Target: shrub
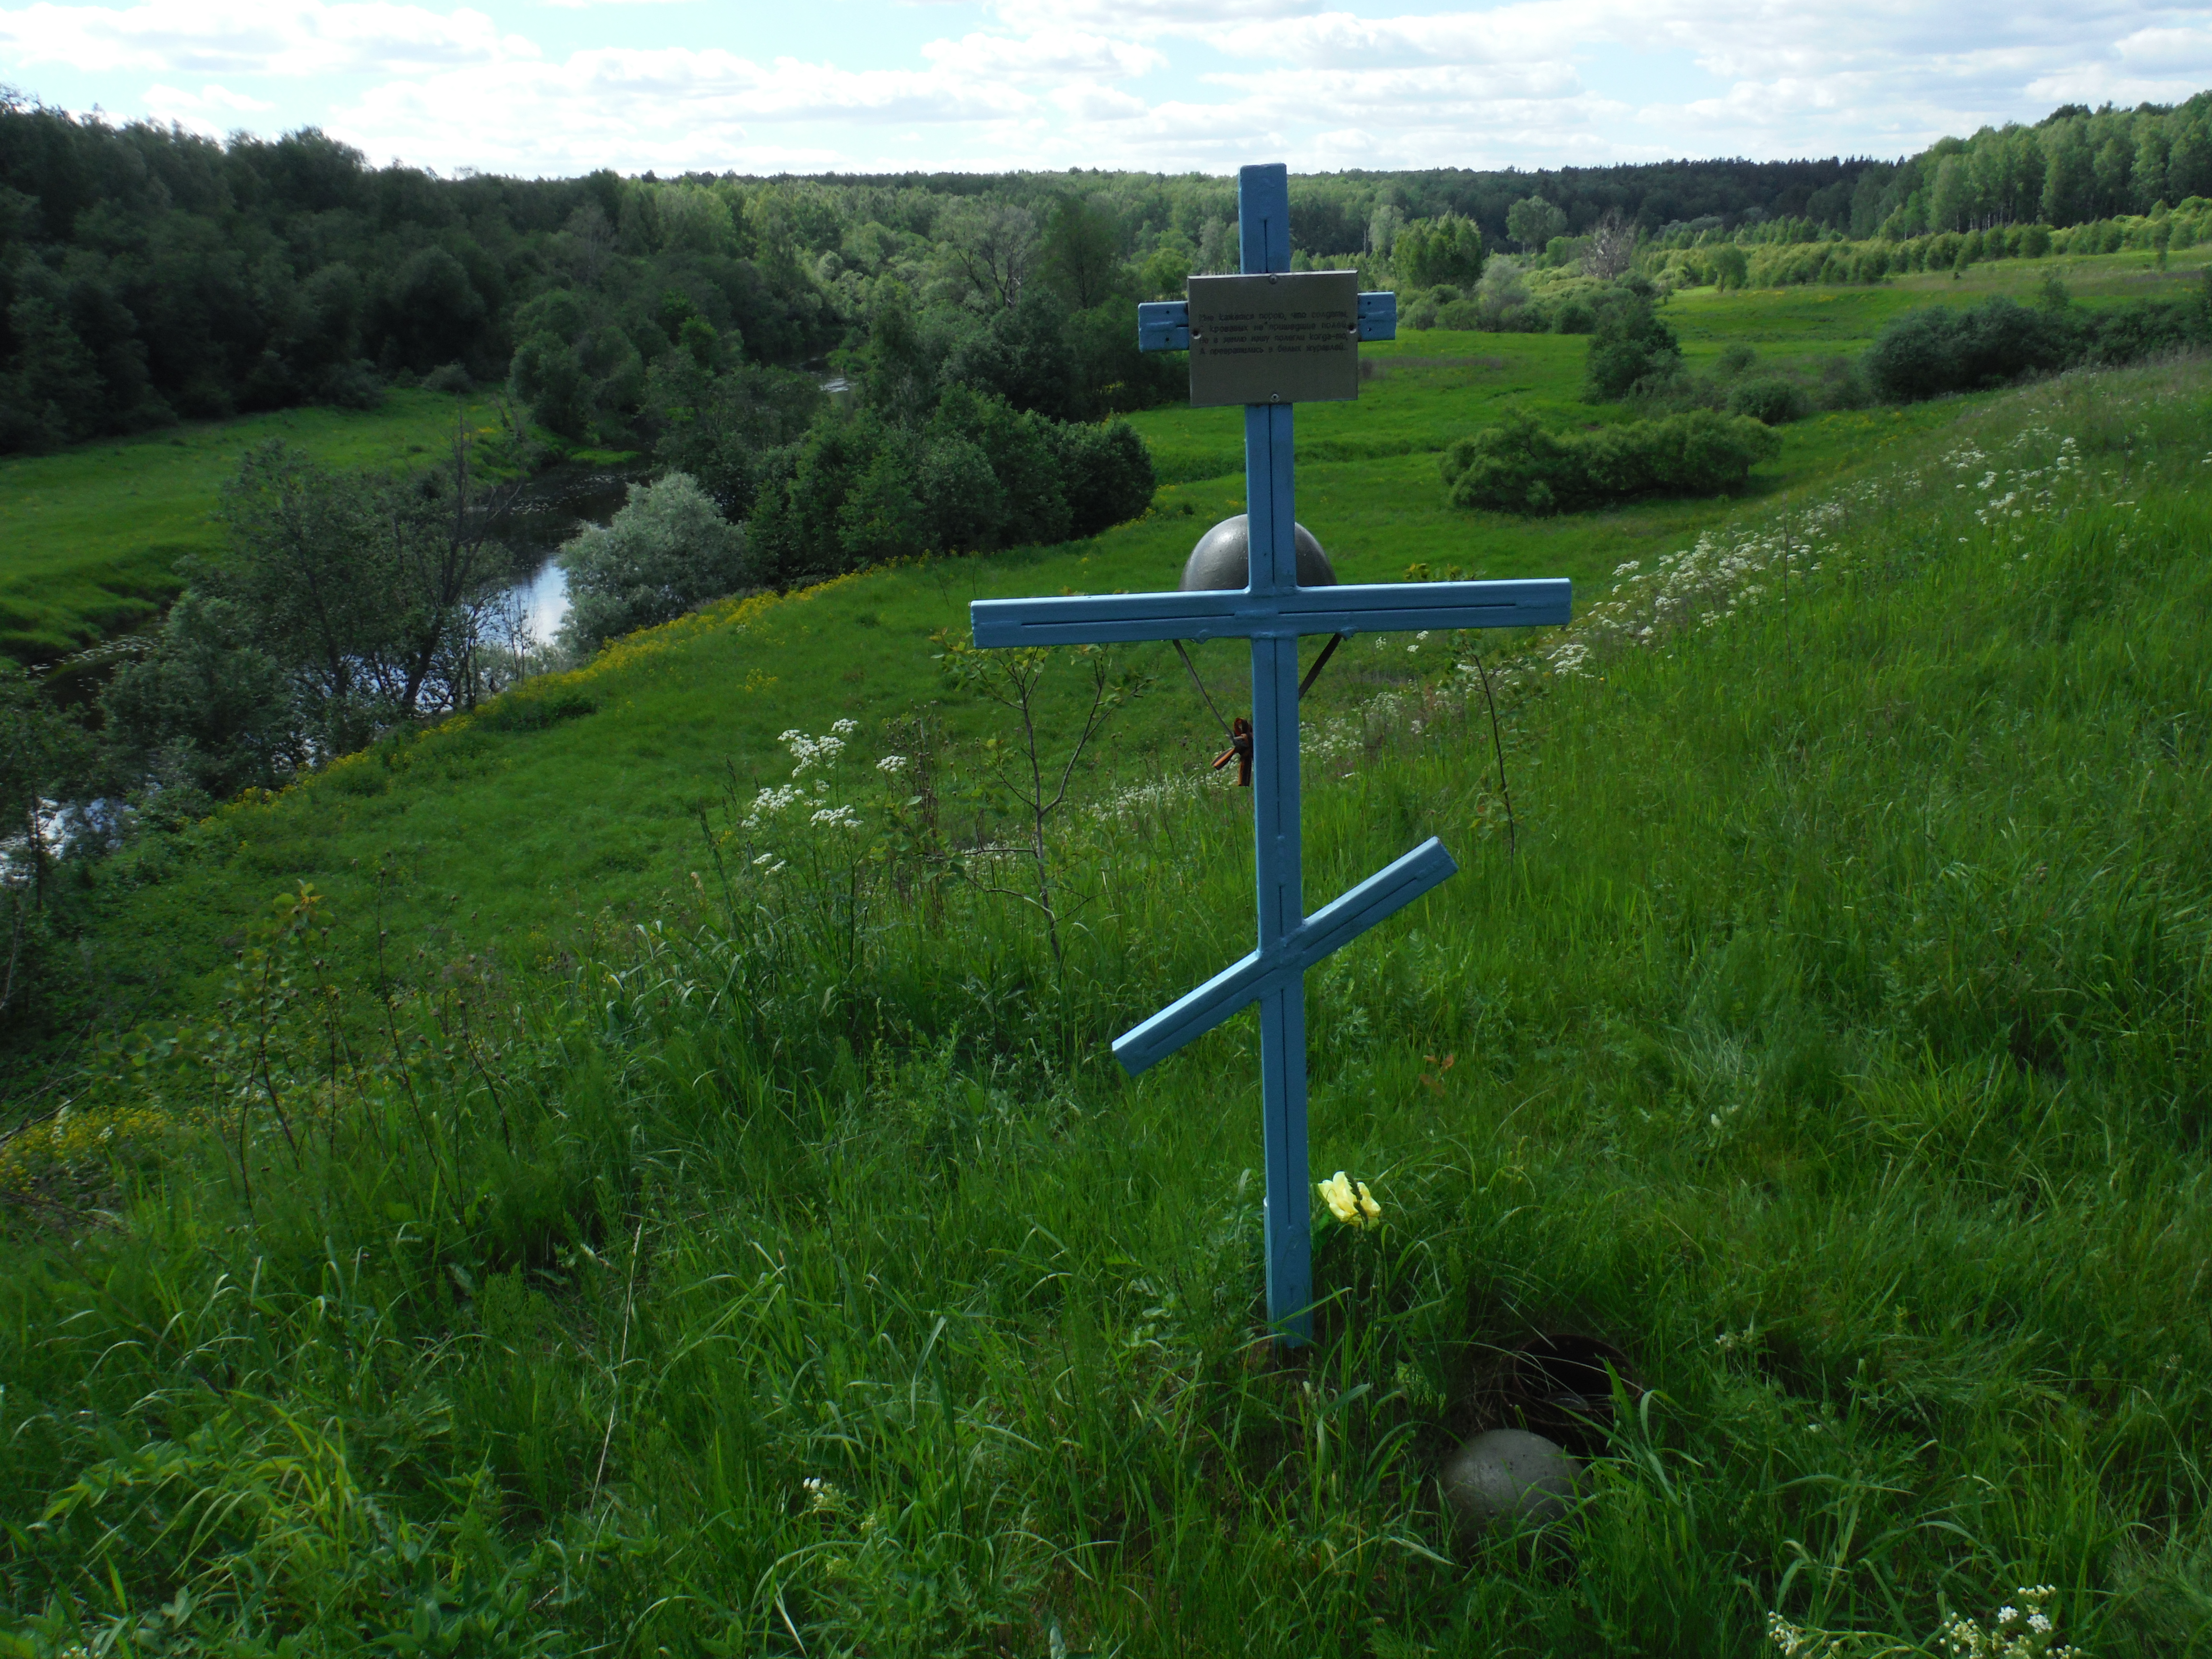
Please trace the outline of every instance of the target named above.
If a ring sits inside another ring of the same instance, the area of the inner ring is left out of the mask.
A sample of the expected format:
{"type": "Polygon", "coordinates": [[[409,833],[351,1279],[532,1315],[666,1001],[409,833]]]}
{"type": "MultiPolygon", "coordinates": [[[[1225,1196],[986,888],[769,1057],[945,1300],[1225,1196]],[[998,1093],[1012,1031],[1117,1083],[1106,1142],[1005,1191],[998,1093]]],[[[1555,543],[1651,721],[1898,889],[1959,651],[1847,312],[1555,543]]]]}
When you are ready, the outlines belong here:
{"type": "Polygon", "coordinates": [[[1589,402],[1616,399],[1630,394],[1639,383],[1668,379],[1680,368],[1681,354],[1679,341],[1670,326],[1658,316],[1648,296],[1628,293],[1604,309],[1590,340],[1584,396],[1589,402]]]}
{"type": "Polygon", "coordinates": [[[2073,356],[2072,327],[2061,317],[2030,311],[2004,298],[1993,298],[1971,308],[1925,307],[1893,319],[1866,355],[1866,369],[1874,390],[1887,401],[1905,402],[1995,386],[2027,374],[2056,370],[2073,356]]]}
{"type": "Polygon", "coordinates": [[[1545,514],[1644,495],[1710,494],[1742,489],[1751,467],[1778,452],[1780,440],[1758,421],[1703,410],[1583,434],[1548,432],[1526,410],[1516,408],[1498,426],[1457,441],[1438,463],[1450,500],[1456,506],[1545,514]]]}
{"type": "Polygon", "coordinates": [[[1757,359],[1756,349],[1741,341],[1732,343],[1724,348],[1716,360],[1714,372],[1723,378],[1733,378],[1747,370],[1757,359]]]}
{"type": "Polygon", "coordinates": [[[1560,304],[1553,318],[1553,328],[1555,332],[1566,335],[1586,335],[1594,331],[1596,325],[1596,313],[1588,302],[1577,298],[1571,298],[1560,304]]]}
{"type": "Polygon", "coordinates": [[[1157,486],[1149,452],[1134,428],[1123,421],[1096,425],[1066,425],[1048,428],[1048,437],[1060,463],[1071,520],[1069,534],[1075,538],[1094,535],[1112,526],[1141,515],[1150,506],[1157,486]]]}
{"type": "Polygon", "coordinates": [[[608,638],[672,619],[706,601],[733,592],[744,580],[744,532],[723,518],[713,500],[685,473],[672,473],[648,485],[630,485],[626,503],[606,526],[587,526],[562,548],[560,557],[568,574],[571,608],[561,630],[570,648],[592,649],[608,638]]]}
{"type": "Polygon", "coordinates": [[[1838,355],[1822,359],[1818,368],[1820,385],[1814,398],[1819,407],[1829,410],[1862,408],[1871,400],[1865,380],[1856,360],[1838,355]]]}
{"type": "Polygon", "coordinates": [[[1509,319],[1527,307],[1529,300],[1522,262],[1510,257],[1500,257],[1489,262],[1472,301],[1480,308],[1480,327],[1499,331],[1514,326],[1509,319]]]}
{"type": "Polygon", "coordinates": [[[256,645],[252,617],[245,606],[189,588],[172,609],[151,651],[118,672],[98,700],[111,751],[127,773],[160,775],[165,783],[186,783],[216,799],[228,799],[246,788],[276,785],[305,757],[298,716],[282,664],[256,645]]]}
{"type": "Polygon", "coordinates": [[[1780,376],[1765,376],[1740,382],[1729,391],[1725,406],[1729,415],[1749,417],[1770,427],[1800,420],[1809,411],[1809,400],[1804,389],[1793,381],[1780,376]]]}

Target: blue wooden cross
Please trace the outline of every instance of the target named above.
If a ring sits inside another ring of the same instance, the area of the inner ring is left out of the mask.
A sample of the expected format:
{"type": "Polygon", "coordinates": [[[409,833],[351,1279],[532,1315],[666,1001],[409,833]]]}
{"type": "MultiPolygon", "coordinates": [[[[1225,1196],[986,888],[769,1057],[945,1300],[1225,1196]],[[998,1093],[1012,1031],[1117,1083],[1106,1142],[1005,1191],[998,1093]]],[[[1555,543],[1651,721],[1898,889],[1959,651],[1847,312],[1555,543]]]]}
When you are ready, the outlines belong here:
{"type": "MultiPolygon", "coordinates": [[[[1255,1001],[1260,1005],[1266,1181],[1267,1297],[1270,1323],[1292,1345],[1311,1340],[1311,1290],[1304,971],[1452,875],[1456,865],[1433,837],[1309,917],[1304,911],[1300,846],[1297,640],[1301,635],[1558,624],[1568,621],[1571,585],[1565,580],[1299,586],[1296,581],[1291,404],[1279,401],[1244,406],[1250,579],[1245,590],[979,601],[970,607],[975,641],[979,648],[1243,636],[1251,640],[1258,936],[1255,951],[1115,1041],[1114,1053],[1133,1077],[1255,1001]]],[[[1242,270],[1249,274],[1291,271],[1286,167],[1269,164],[1241,169],[1238,196],[1242,270]]],[[[1191,339],[1187,301],[1140,306],[1140,344],[1151,349],[1188,349],[1191,339]]],[[[1395,338],[1395,295],[1359,295],[1358,338],[1395,338]]]]}

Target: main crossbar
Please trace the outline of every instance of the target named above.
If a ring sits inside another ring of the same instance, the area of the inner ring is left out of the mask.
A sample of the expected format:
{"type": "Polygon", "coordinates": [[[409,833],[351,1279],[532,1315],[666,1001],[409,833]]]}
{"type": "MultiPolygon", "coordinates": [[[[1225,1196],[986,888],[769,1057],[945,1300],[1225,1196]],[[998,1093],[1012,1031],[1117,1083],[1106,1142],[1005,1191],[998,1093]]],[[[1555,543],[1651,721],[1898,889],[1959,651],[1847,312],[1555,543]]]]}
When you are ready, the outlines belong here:
{"type": "Polygon", "coordinates": [[[1495,581],[1352,585],[1264,592],[1219,591],[982,600],[971,605],[975,643],[982,647],[1068,645],[1176,639],[1277,638],[1304,635],[1564,624],[1569,620],[1571,583],[1565,578],[1495,581]]]}
{"type": "Polygon", "coordinates": [[[1319,910],[1268,946],[1252,953],[1115,1040],[1113,1053],[1133,1077],[1273,990],[1295,986],[1303,972],[1454,874],[1457,866],[1440,842],[1433,837],[1319,910]]]}

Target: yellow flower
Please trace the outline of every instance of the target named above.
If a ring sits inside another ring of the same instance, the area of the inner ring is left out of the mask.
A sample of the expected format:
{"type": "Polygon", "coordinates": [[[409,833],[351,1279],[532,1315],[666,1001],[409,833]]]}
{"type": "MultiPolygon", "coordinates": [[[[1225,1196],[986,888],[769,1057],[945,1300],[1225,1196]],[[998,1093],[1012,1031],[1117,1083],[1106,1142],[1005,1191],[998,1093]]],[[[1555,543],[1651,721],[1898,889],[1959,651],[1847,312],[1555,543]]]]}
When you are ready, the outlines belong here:
{"type": "Polygon", "coordinates": [[[1330,1180],[1318,1183],[1319,1192],[1339,1222],[1360,1228],[1379,1218],[1382,1209],[1364,1182],[1352,1181],[1340,1170],[1330,1180]]]}

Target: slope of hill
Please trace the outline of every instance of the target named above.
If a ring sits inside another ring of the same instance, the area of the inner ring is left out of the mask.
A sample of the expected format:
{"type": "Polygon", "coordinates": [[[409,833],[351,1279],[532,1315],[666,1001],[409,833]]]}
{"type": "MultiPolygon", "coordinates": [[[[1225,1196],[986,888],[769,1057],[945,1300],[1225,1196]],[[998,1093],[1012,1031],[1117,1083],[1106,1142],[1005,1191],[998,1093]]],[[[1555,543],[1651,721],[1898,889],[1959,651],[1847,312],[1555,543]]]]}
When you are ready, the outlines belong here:
{"type": "MultiPolygon", "coordinates": [[[[708,801],[698,859],[548,980],[500,970],[454,939],[414,986],[339,984],[335,953],[378,956],[375,884],[327,910],[278,855],[259,875],[292,896],[247,934],[229,1000],[205,1018],[100,1057],[44,1150],[139,1159],[109,1229],[11,1238],[0,1281],[0,1488],[9,1514],[0,1577],[33,1643],[354,1652],[376,1642],[503,1652],[1753,1653],[1765,1615],[1926,1644],[1947,1609],[1979,1615],[2045,1582],[2062,1632],[2103,1658],[2202,1646],[2212,1539],[2195,1448],[2212,1428],[2212,1340],[2203,1322],[2207,909],[2205,368],[2195,363],[2066,378],[1973,407],[1839,484],[1692,524],[1593,585],[1574,635],[1504,670],[1516,853],[1469,675],[1376,685],[1315,724],[1310,892],[1332,892],[1431,831],[1462,854],[1463,874],[1314,977],[1315,1163],[1370,1182],[1382,1224],[1323,1231],[1320,1342],[1293,1355],[1261,1344],[1249,1039],[1235,1025],[1132,1086],[1103,1060],[1102,1040],[1239,950],[1249,920],[1249,831],[1239,799],[1135,763],[1052,839],[1069,926],[1056,960],[1024,906],[935,872],[906,781],[872,763],[922,754],[909,729],[852,732],[813,821],[708,801]],[[1560,1332],[1616,1344],[1639,1388],[1591,1431],[1583,1500],[1543,1534],[1454,1539],[1433,1477],[1455,1438],[1504,1414],[1501,1355],[1560,1332]]],[[[762,622],[635,647],[627,744],[698,741],[671,716],[687,679],[779,671],[762,622]]],[[[890,598],[835,635],[875,635],[933,595],[927,568],[872,577],[890,598]]],[[[422,763],[494,768],[514,754],[469,731],[420,745],[422,763]]],[[[860,582],[785,608],[783,628],[826,628],[860,582]]],[[[1133,565],[1176,556],[1158,518],[1129,532],[1133,565]]],[[[573,793],[547,794],[545,818],[587,840],[573,793]]],[[[783,716],[820,736],[838,710],[818,696],[783,716]]],[[[618,711],[607,706],[538,734],[557,745],[618,711]]]]}
{"type": "MultiPolygon", "coordinates": [[[[735,779],[750,788],[787,771],[778,733],[849,717],[873,736],[918,719],[928,724],[953,796],[975,786],[994,710],[942,684],[936,635],[964,632],[968,601],[996,593],[1142,590],[1171,583],[1199,533],[1243,507],[1238,425],[1234,411],[1166,410],[1135,417],[1170,484],[1147,516],[1082,544],[869,572],[790,599],[733,602],[629,644],[580,672],[533,687],[524,699],[565,698],[566,718],[524,720],[501,708],[387,744],[272,797],[240,801],[184,837],[159,839],[99,869],[94,924],[81,949],[85,996],[63,1024],[112,1029],[161,1012],[204,1007],[220,993],[243,927],[264,908],[271,884],[308,879],[349,914],[380,902],[401,957],[375,963],[341,935],[337,957],[356,985],[388,972],[410,981],[465,945],[513,968],[574,949],[606,910],[625,915],[686,880],[699,855],[694,815],[735,779]]],[[[1319,406],[1301,415],[1301,511],[1348,580],[1395,580],[1414,564],[1485,576],[1565,574],[1583,584],[1731,519],[1729,502],[1667,500],[1538,522],[1449,507],[1437,480],[1436,452],[1516,401],[1555,410],[1572,404],[1586,343],[1577,337],[1465,335],[1437,331],[1368,350],[1373,378],[1357,404],[1319,406]]],[[[1170,652],[1151,647],[1127,659],[1158,690],[1127,713],[1079,775],[1081,791],[1103,793],[1107,778],[1210,759],[1220,734],[1170,652]]],[[[1796,490],[1956,420],[1955,405],[1843,412],[1787,427],[1784,453],[1754,480],[1763,495],[1796,490]]],[[[1316,685],[1315,709],[1338,711],[1382,686],[1428,679],[1435,657],[1345,656],[1316,685]]],[[[1196,651],[1218,699],[1234,696],[1240,664],[1231,645],[1196,651]]],[[[1047,685],[1054,712],[1068,694],[1047,685]]]]}

